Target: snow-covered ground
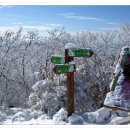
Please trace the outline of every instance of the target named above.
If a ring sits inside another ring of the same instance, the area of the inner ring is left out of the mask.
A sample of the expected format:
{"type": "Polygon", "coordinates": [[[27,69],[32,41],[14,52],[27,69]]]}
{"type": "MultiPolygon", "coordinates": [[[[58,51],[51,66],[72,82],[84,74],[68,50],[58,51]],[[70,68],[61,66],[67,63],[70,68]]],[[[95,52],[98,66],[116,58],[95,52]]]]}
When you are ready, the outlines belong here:
{"type": "Polygon", "coordinates": [[[33,111],[30,109],[14,108],[10,108],[2,106],[0,108],[0,124],[3,125],[13,125],[11,124],[20,125],[58,125],[100,125],[110,125],[129,124],[130,116],[129,118],[128,113],[124,112],[116,111],[112,111],[111,109],[105,108],[103,107],[94,112],[87,112],[83,114],[73,113],[73,115],[68,118],[67,115],[67,113],[64,108],[62,108],[54,115],[52,119],[47,116],[40,111],[33,111]]]}

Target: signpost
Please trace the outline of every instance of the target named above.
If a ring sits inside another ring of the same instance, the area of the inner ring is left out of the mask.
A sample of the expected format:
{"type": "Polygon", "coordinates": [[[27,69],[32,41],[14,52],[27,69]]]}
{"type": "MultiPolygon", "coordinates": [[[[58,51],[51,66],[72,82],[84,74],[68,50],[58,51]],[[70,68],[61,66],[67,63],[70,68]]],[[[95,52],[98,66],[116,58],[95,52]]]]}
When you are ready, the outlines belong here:
{"type": "Polygon", "coordinates": [[[88,58],[92,56],[94,53],[90,50],[92,49],[79,49],[76,44],[72,43],[68,43],[65,48],[65,57],[59,56],[52,56],[51,59],[52,63],[56,64],[53,70],[56,74],[61,74],[66,73],[67,75],[67,107],[68,117],[72,115],[73,112],[74,114],[74,73],[76,70],[75,63],[72,61],[74,61],[74,57],[84,57],[88,58]]]}

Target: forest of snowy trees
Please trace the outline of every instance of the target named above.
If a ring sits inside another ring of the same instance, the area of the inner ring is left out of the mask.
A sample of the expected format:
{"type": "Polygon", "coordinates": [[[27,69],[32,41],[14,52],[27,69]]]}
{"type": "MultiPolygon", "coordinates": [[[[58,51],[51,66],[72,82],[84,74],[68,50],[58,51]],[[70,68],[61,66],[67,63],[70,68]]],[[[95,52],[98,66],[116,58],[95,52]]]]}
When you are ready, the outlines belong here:
{"type": "Polygon", "coordinates": [[[90,58],[75,58],[76,63],[75,82],[75,109],[82,112],[87,111],[93,111],[101,107],[105,99],[106,93],[109,86],[119,52],[123,46],[130,46],[130,24],[122,25],[119,30],[113,30],[98,32],[93,32],[89,31],[73,34],[66,32],[64,28],[59,30],[55,29],[51,31],[48,31],[48,36],[41,35],[36,31],[27,32],[27,34],[23,34],[21,26],[16,33],[14,31],[8,30],[4,32],[0,32],[0,105],[9,106],[28,108],[40,110],[51,115],[52,115],[62,107],[66,107],[66,79],[65,75],[59,75],[55,74],[52,70],[54,66],[50,60],[51,56],[55,54],[64,55],[64,48],[67,43],[74,43],[78,45],[82,48],[91,48],[95,54],[90,58]]]}

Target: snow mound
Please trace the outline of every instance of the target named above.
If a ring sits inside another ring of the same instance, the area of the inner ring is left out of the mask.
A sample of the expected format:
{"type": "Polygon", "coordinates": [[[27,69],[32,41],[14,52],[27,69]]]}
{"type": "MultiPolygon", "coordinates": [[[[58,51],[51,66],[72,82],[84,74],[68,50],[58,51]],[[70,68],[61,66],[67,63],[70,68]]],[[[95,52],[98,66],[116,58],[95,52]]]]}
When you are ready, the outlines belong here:
{"type": "Polygon", "coordinates": [[[33,111],[29,109],[15,108],[0,107],[0,125],[6,125],[13,124],[22,125],[20,124],[27,125],[47,125],[51,124],[52,125],[78,125],[103,124],[111,124],[109,125],[125,123],[128,124],[130,118],[128,115],[128,113],[119,111],[112,111],[111,109],[105,108],[101,108],[94,112],[89,112],[82,115],[80,114],[82,113],[73,113],[72,116],[68,117],[67,112],[64,108],[61,108],[52,118],[46,114],[45,114],[41,111],[33,111]]]}
{"type": "Polygon", "coordinates": [[[36,119],[42,114],[35,111],[27,110],[24,111],[21,111],[17,113],[13,116],[12,117],[11,119],[14,123],[14,121],[18,121],[23,122],[24,121],[28,121],[32,119],[36,119]]]}
{"type": "Polygon", "coordinates": [[[67,110],[66,112],[64,108],[62,108],[57,112],[58,113],[53,116],[53,120],[55,123],[56,124],[66,124],[68,121],[68,115],[67,110]]]}
{"type": "Polygon", "coordinates": [[[74,43],[68,43],[65,47],[65,49],[79,49],[79,46],[74,43]]]}
{"type": "Polygon", "coordinates": [[[72,124],[77,125],[75,124],[80,125],[78,124],[83,124],[83,118],[75,113],[73,113],[72,116],[71,116],[68,118],[69,122],[69,124],[72,124]]]}
{"type": "Polygon", "coordinates": [[[116,118],[115,118],[112,120],[111,121],[109,124],[110,125],[118,125],[125,124],[129,123],[130,119],[130,117],[118,117],[116,118]]]}
{"type": "Polygon", "coordinates": [[[112,109],[108,109],[108,108],[103,107],[94,112],[88,112],[86,113],[82,116],[85,122],[87,122],[97,124],[113,124],[115,123],[116,125],[116,122],[119,118],[121,123],[122,122],[124,122],[120,119],[124,119],[128,118],[128,114],[127,112],[117,111],[113,111],[112,109]]]}
{"type": "Polygon", "coordinates": [[[83,116],[84,120],[90,123],[96,123],[100,124],[101,122],[101,124],[106,122],[106,119],[107,121],[110,117],[110,111],[112,110],[102,107],[104,108],[101,108],[94,112],[89,112],[84,114],[83,116]]]}

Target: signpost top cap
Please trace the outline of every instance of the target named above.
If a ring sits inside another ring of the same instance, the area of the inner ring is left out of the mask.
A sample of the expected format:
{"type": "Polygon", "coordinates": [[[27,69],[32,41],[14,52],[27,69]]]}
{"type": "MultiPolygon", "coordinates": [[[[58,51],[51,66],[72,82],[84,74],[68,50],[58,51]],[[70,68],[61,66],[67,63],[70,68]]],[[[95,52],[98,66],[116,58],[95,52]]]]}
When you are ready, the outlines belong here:
{"type": "Polygon", "coordinates": [[[65,47],[65,49],[79,49],[79,46],[74,43],[68,43],[65,47]]]}

